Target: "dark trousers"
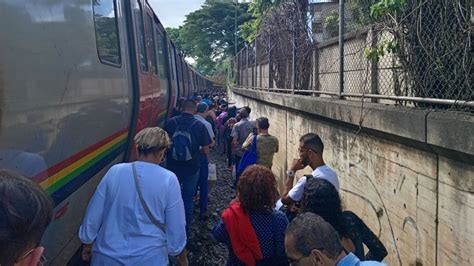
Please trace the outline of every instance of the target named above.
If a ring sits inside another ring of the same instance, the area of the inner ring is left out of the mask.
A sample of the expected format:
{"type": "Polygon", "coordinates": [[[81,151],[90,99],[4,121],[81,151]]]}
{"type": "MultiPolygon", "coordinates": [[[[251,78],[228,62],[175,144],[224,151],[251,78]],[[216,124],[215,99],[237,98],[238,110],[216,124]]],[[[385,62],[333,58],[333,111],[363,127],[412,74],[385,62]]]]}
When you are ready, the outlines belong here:
{"type": "Polygon", "coordinates": [[[207,212],[208,200],[208,187],[209,165],[208,156],[206,155],[202,155],[201,153],[200,157],[200,161],[201,165],[199,175],[199,179],[198,184],[200,195],[200,213],[203,214],[207,212]]]}
{"type": "Polygon", "coordinates": [[[234,182],[234,187],[238,187],[237,186],[239,180],[239,176],[240,176],[237,171],[238,167],[238,165],[239,165],[242,158],[241,156],[237,155],[235,155],[235,166],[236,178],[234,182]]]}
{"type": "Polygon", "coordinates": [[[233,165],[232,150],[232,138],[228,139],[226,139],[227,151],[228,167],[231,167],[233,165]]]}

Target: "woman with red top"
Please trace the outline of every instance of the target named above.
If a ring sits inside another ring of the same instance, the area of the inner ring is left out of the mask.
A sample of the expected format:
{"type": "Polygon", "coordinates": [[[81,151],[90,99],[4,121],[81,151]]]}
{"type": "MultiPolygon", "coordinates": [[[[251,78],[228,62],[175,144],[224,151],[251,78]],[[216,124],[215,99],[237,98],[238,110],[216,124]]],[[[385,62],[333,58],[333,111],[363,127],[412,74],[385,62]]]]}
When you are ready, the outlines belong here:
{"type": "Polygon", "coordinates": [[[227,244],[229,251],[229,257],[227,265],[288,265],[284,247],[284,240],[285,230],[288,224],[288,220],[283,212],[273,210],[275,201],[277,197],[276,180],[271,170],[262,166],[254,165],[247,168],[240,177],[237,189],[237,198],[231,202],[230,207],[223,211],[222,218],[218,221],[213,230],[214,237],[220,242],[227,244]]]}

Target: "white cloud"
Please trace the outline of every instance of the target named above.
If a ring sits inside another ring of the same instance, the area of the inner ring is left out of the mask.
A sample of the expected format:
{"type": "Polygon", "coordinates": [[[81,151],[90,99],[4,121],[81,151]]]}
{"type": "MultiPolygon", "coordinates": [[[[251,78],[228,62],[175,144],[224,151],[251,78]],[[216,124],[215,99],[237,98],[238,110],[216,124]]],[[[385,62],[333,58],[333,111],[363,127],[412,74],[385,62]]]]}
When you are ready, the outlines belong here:
{"type": "Polygon", "coordinates": [[[164,27],[177,27],[183,24],[186,15],[193,11],[198,10],[205,0],[150,0],[148,1],[160,20],[164,27]]]}

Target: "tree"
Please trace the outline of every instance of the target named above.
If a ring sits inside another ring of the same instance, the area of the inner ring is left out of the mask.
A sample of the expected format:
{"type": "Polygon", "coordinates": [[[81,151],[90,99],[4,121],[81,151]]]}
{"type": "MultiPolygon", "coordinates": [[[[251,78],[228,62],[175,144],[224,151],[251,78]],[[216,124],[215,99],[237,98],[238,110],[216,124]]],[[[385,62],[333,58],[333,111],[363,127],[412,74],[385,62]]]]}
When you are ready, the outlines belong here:
{"type": "Polygon", "coordinates": [[[263,17],[274,7],[280,4],[284,0],[256,0],[251,3],[249,7],[249,11],[252,15],[252,19],[248,21],[241,26],[240,25],[241,34],[242,38],[249,42],[253,41],[257,35],[262,22],[263,17]]]}
{"type": "Polygon", "coordinates": [[[187,15],[183,26],[177,29],[168,29],[171,38],[176,45],[180,49],[189,57],[193,58],[196,62],[195,68],[203,74],[209,75],[214,73],[219,62],[234,55],[235,45],[239,48],[243,47],[244,41],[238,33],[237,45],[235,42],[235,11],[237,14],[237,28],[251,18],[248,12],[248,4],[243,3],[237,4],[230,0],[207,0],[200,9],[193,12],[187,15]]]}
{"type": "Polygon", "coordinates": [[[182,54],[186,57],[190,52],[189,50],[185,49],[185,45],[183,45],[183,41],[181,37],[180,38],[180,33],[182,29],[182,26],[178,27],[180,28],[174,28],[168,27],[166,28],[166,32],[167,32],[169,37],[173,42],[176,48],[177,49],[182,52],[182,54]]]}

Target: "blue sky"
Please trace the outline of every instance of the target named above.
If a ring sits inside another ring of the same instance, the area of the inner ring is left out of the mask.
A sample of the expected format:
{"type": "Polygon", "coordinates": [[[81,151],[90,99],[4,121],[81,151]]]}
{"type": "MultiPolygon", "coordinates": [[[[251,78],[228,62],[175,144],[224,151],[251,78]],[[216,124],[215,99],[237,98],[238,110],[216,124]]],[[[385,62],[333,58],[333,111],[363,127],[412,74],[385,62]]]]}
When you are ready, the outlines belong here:
{"type": "Polygon", "coordinates": [[[148,0],[153,9],[164,26],[165,27],[177,27],[183,23],[185,19],[185,15],[200,8],[200,7],[204,2],[206,0],[148,0]]]}

